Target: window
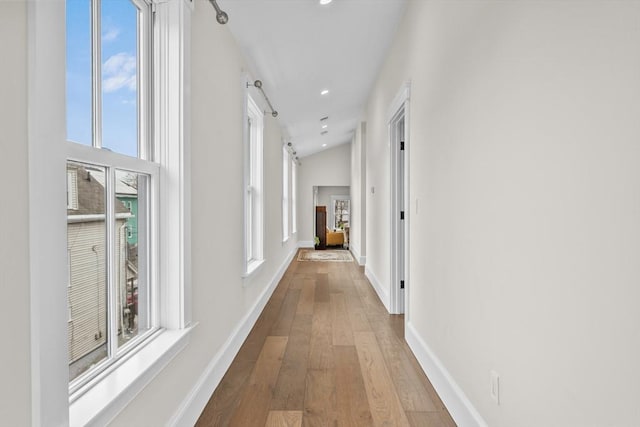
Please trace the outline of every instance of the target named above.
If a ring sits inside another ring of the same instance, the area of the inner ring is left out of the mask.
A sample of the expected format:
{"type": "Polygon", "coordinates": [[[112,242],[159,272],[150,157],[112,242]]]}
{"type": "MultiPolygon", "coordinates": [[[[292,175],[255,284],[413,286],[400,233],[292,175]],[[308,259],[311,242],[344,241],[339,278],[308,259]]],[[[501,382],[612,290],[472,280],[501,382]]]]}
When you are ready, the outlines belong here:
{"type": "Polygon", "coordinates": [[[291,159],[291,170],[291,214],[292,234],[297,233],[297,165],[295,159],[291,159]]]}
{"type": "Polygon", "coordinates": [[[282,168],[283,166],[282,175],[282,222],[283,242],[289,238],[289,190],[290,192],[289,183],[289,174],[290,156],[286,146],[283,146],[282,151],[282,168]]]}
{"type": "Polygon", "coordinates": [[[188,88],[190,43],[192,3],[181,0],[154,2],[153,23],[148,0],[68,0],[64,2],[31,2],[28,20],[30,47],[29,80],[29,181],[30,277],[32,340],[35,349],[32,364],[33,422],[66,425],[107,425],[186,345],[189,337],[191,308],[188,276],[190,231],[190,192],[182,161],[189,153],[188,126],[188,88]],[[90,306],[81,296],[92,302],[93,324],[99,327],[89,337],[92,345],[76,340],[73,351],[66,341],[78,338],[78,323],[89,324],[79,306],[90,306]],[[71,373],[70,365],[87,355],[90,346],[97,359],[82,372],[78,361],[71,373]],[[131,241],[124,236],[129,226],[132,232],[131,241]],[[83,238],[93,243],[83,247],[83,238]],[[170,180],[171,186],[160,185],[170,180]]]}
{"type": "Polygon", "coordinates": [[[263,263],[263,242],[264,238],[263,219],[263,143],[263,112],[251,97],[247,94],[247,117],[246,140],[246,164],[245,183],[246,187],[245,198],[245,267],[244,275],[246,276],[250,274],[263,263]]]}
{"type": "Polygon", "coordinates": [[[349,226],[350,208],[350,200],[348,199],[339,198],[338,196],[333,196],[331,197],[333,212],[332,211],[333,229],[342,229],[347,226],[349,226]]]}
{"type": "Polygon", "coordinates": [[[67,209],[74,210],[78,209],[77,184],[77,171],[68,169],[67,172],[67,209]]]}
{"type": "Polygon", "coordinates": [[[147,60],[149,56],[151,15],[150,6],[142,2],[127,0],[113,0],[93,3],[88,0],[67,0],[67,138],[70,142],[67,153],[67,248],[69,255],[69,319],[68,334],[70,391],[74,392],[141,342],[158,324],[150,315],[156,299],[157,284],[151,282],[154,263],[149,255],[151,219],[158,209],[150,202],[158,198],[151,183],[159,180],[159,165],[153,159],[148,130],[151,122],[145,97],[149,92],[151,80],[147,60]],[[130,231],[132,221],[138,232],[135,239],[130,231]],[[90,150],[76,150],[74,145],[90,146],[90,150]],[[133,217],[130,206],[137,205],[138,215],[133,217]],[[87,107],[89,113],[80,110],[87,107]]]}

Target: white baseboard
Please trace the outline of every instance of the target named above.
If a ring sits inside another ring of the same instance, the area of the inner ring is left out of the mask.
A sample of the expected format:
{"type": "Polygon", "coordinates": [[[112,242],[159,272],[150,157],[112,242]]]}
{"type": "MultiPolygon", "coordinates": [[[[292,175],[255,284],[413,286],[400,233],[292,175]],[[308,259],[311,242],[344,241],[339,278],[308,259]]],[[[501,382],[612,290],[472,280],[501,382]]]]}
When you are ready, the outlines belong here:
{"type": "Polygon", "coordinates": [[[360,266],[364,266],[366,263],[366,258],[365,256],[361,256],[358,250],[354,247],[349,246],[351,247],[349,248],[352,254],[360,266]]]}
{"type": "Polygon", "coordinates": [[[425,373],[457,425],[461,427],[487,427],[487,424],[469,400],[442,363],[419,335],[411,323],[407,322],[405,330],[405,339],[425,373]]]}
{"type": "Polygon", "coordinates": [[[390,298],[389,291],[382,286],[380,282],[374,274],[369,268],[369,267],[365,265],[365,272],[364,270],[365,275],[369,280],[377,294],[379,298],[387,310],[390,313],[390,298]]]}
{"type": "Polygon", "coordinates": [[[250,311],[246,314],[221,348],[213,357],[197,382],[167,424],[168,426],[181,427],[190,427],[195,424],[207,403],[237,354],[279,282],[282,278],[297,251],[296,247],[286,258],[266,288],[260,296],[250,311]]]}
{"type": "Polygon", "coordinates": [[[298,248],[314,248],[315,246],[313,241],[299,241],[298,244],[298,248]]]}

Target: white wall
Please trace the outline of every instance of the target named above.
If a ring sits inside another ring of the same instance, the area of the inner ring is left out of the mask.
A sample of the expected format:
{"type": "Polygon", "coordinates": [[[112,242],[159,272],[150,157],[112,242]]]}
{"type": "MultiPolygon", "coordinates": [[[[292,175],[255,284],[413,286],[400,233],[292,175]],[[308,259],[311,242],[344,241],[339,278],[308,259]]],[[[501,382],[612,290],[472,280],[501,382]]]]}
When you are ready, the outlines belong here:
{"type": "Polygon", "coordinates": [[[358,126],[352,142],[351,151],[351,217],[349,235],[349,247],[360,264],[363,265],[366,258],[366,182],[366,122],[361,122],[358,126]]]}
{"type": "Polygon", "coordinates": [[[408,332],[414,350],[445,392],[446,402],[461,425],[472,425],[473,409],[464,408],[463,394],[489,426],[631,426],[640,425],[640,309],[640,143],[640,24],[640,3],[623,1],[511,2],[491,1],[461,2],[412,0],[369,100],[367,122],[367,181],[377,192],[367,195],[367,264],[379,279],[388,281],[388,234],[379,231],[388,228],[389,172],[386,110],[403,82],[411,79],[410,142],[410,296],[408,332]],[[500,406],[492,401],[489,394],[490,369],[500,374],[500,406]],[[446,372],[460,388],[460,396],[447,380],[446,372]]]}
{"type": "Polygon", "coordinates": [[[350,186],[351,144],[343,144],[336,147],[325,150],[313,155],[302,158],[298,171],[298,240],[302,243],[313,245],[315,217],[315,207],[313,201],[313,186],[350,186]]]}
{"type": "Polygon", "coordinates": [[[326,206],[328,211],[330,209],[331,201],[331,197],[336,195],[341,196],[350,196],[350,187],[346,186],[319,186],[318,189],[318,206],[326,206]]]}
{"type": "MultiPolygon", "coordinates": [[[[243,142],[242,144],[244,80],[241,76],[247,69],[229,29],[216,23],[214,10],[208,2],[195,2],[192,36],[192,162],[190,166],[192,187],[192,236],[193,320],[199,323],[189,345],[159,377],[119,416],[115,425],[163,425],[174,413],[200,380],[207,381],[205,374],[212,367],[211,363],[271,282],[297,245],[295,237],[282,244],[281,216],[282,168],[281,134],[277,120],[269,115],[265,116],[264,152],[265,170],[265,252],[266,262],[255,276],[243,282],[240,275],[242,270],[243,142]]],[[[253,94],[256,101],[261,102],[260,94],[253,94]]]]}
{"type": "MultiPolygon", "coordinates": [[[[113,426],[162,425],[176,421],[188,426],[197,417],[233,355],[228,349],[240,344],[251,325],[249,321],[266,297],[298,245],[294,238],[283,244],[281,240],[281,134],[278,122],[270,116],[265,116],[265,263],[251,279],[242,280],[242,246],[243,146],[242,139],[244,86],[241,77],[246,68],[228,28],[216,23],[214,10],[207,2],[195,2],[192,33],[191,129],[191,163],[184,166],[190,173],[192,204],[192,269],[191,273],[192,319],[197,325],[190,336],[188,346],[113,420],[113,426]]],[[[30,346],[31,334],[39,328],[30,326],[31,310],[29,287],[29,262],[40,262],[29,257],[29,216],[49,215],[45,212],[29,212],[29,177],[27,137],[27,108],[43,113],[52,105],[64,105],[64,55],[38,56],[42,64],[51,64],[60,83],[54,87],[55,99],[36,106],[27,104],[28,94],[41,87],[27,88],[27,57],[33,59],[35,52],[27,42],[26,2],[0,2],[0,39],[11,43],[0,43],[0,55],[9,62],[0,70],[0,118],[0,164],[2,193],[10,203],[2,211],[2,239],[4,243],[0,258],[1,283],[7,305],[0,310],[10,351],[3,352],[0,365],[2,381],[0,388],[0,419],[9,425],[66,424],[63,414],[60,420],[31,420],[41,412],[31,399],[30,376],[38,377],[38,366],[54,371],[63,377],[67,375],[66,339],[53,340],[55,357],[30,346]]],[[[55,407],[57,415],[67,413],[67,398],[56,389],[55,397],[41,404],[55,407]]],[[[58,17],[62,10],[58,2],[44,7],[38,19],[43,20],[49,11],[58,17]]],[[[51,293],[59,300],[66,301],[65,286],[56,291],[60,284],[52,284],[51,293]]],[[[58,52],[64,50],[64,37],[59,33],[51,39],[58,52]]],[[[61,322],[53,319],[61,336],[66,337],[66,316],[61,322]]],[[[58,146],[64,136],[56,134],[50,137],[58,146]]],[[[56,176],[55,167],[37,175],[56,176]]],[[[59,180],[64,186],[65,176],[62,167],[59,180]]],[[[31,191],[32,200],[38,197],[36,186],[31,191]]],[[[44,28],[36,26],[30,31],[43,32],[44,28]]],[[[64,114],[59,107],[52,116],[64,114]]],[[[55,120],[62,129],[65,120],[55,120]]],[[[66,216],[66,209],[61,209],[59,216],[66,216]]],[[[59,197],[60,206],[64,208],[64,199],[59,197]]],[[[32,338],[37,345],[39,336],[32,338]]]]}
{"type": "Polygon", "coordinates": [[[0,213],[0,243],[0,287],[3,293],[3,306],[0,312],[0,324],[5,325],[5,339],[0,366],[0,420],[7,425],[31,425],[30,390],[30,332],[29,251],[28,156],[27,133],[27,7],[26,2],[0,2],[0,56],[5,62],[0,71],[0,191],[4,199],[0,213]]]}

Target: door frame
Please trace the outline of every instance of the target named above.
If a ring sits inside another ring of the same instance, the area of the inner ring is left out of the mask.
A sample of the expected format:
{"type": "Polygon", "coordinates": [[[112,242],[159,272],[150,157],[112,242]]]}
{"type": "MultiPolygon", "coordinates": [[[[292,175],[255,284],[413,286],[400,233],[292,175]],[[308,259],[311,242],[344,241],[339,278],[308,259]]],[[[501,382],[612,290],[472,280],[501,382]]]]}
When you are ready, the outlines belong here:
{"type": "Polygon", "coordinates": [[[410,288],[409,273],[409,238],[410,234],[409,195],[409,158],[410,145],[409,140],[409,116],[410,82],[406,82],[402,86],[390,106],[388,113],[388,128],[390,155],[390,207],[390,274],[390,298],[389,311],[393,314],[405,314],[405,324],[408,320],[408,315],[410,288]],[[397,124],[403,120],[404,151],[400,151],[400,139],[397,134],[397,124]],[[404,211],[404,220],[400,219],[400,211],[404,211]],[[404,290],[400,285],[400,280],[404,280],[404,290]]]}

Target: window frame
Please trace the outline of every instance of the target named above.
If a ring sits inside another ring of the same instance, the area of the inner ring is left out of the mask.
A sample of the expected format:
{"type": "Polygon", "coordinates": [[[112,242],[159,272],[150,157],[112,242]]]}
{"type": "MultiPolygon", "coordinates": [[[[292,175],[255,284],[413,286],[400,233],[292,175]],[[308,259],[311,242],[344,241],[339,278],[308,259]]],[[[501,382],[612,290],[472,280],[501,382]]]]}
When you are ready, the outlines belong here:
{"type": "Polygon", "coordinates": [[[297,172],[298,164],[295,158],[291,158],[291,222],[291,234],[294,235],[297,233],[297,172]]]}
{"type": "Polygon", "coordinates": [[[160,240],[160,231],[157,226],[160,207],[158,196],[161,165],[155,161],[151,129],[152,119],[149,96],[153,82],[150,64],[152,57],[152,4],[137,0],[130,0],[133,7],[138,9],[136,20],[136,92],[137,148],[138,158],[102,149],[102,120],[104,116],[102,98],[103,92],[102,81],[102,0],[91,0],[90,27],[92,66],[91,74],[92,122],[92,137],[90,146],[69,141],[63,146],[67,161],[104,168],[106,255],[105,259],[106,273],[106,341],[107,355],[94,366],[69,382],[70,399],[72,403],[93,386],[101,374],[129,353],[137,351],[147,338],[153,335],[160,327],[157,314],[159,310],[159,296],[156,270],[158,265],[157,252],[154,248],[160,240]],[[118,346],[117,318],[118,318],[116,297],[118,293],[116,280],[117,256],[116,242],[117,238],[115,229],[116,171],[127,171],[148,176],[149,181],[144,199],[149,214],[145,220],[148,238],[144,245],[143,260],[146,270],[139,279],[145,281],[145,291],[150,297],[146,302],[149,315],[147,330],[134,338],[124,346],[118,346]]]}
{"type": "MultiPolygon", "coordinates": [[[[79,145],[71,148],[66,140],[65,93],[65,2],[27,2],[28,87],[29,203],[29,271],[30,283],[32,423],[58,425],[108,424],[188,344],[191,327],[190,249],[190,178],[184,166],[190,163],[189,124],[190,27],[193,4],[188,0],[152,1],[155,15],[153,33],[153,63],[149,65],[153,71],[153,110],[154,124],[152,132],[158,162],[160,166],[158,182],[171,183],[159,188],[157,197],[162,214],[156,223],[163,234],[163,245],[154,248],[159,264],[157,281],[159,289],[158,331],[139,348],[101,374],[94,384],[73,402],[69,401],[67,336],[68,310],[67,286],[68,276],[66,222],[66,181],[63,177],[68,158],[100,164],[103,160],[93,157],[94,148],[79,145]],[[68,149],[78,152],[70,155],[68,149]]],[[[131,158],[116,153],[104,152],[108,162],[116,155],[118,169],[126,169],[131,158]]],[[[130,169],[138,170],[135,163],[130,169]]]]}
{"type": "Polygon", "coordinates": [[[264,113],[250,94],[246,92],[246,98],[245,157],[244,196],[244,231],[243,278],[250,277],[264,262],[264,135],[264,113]]]}
{"type": "Polygon", "coordinates": [[[291,234],[290,223],[290,168],[291,162],[290,153],[285,143],[282,148],[282,233],[283,233],[282,237],[283,243],[288,241],[291,234]]]}

